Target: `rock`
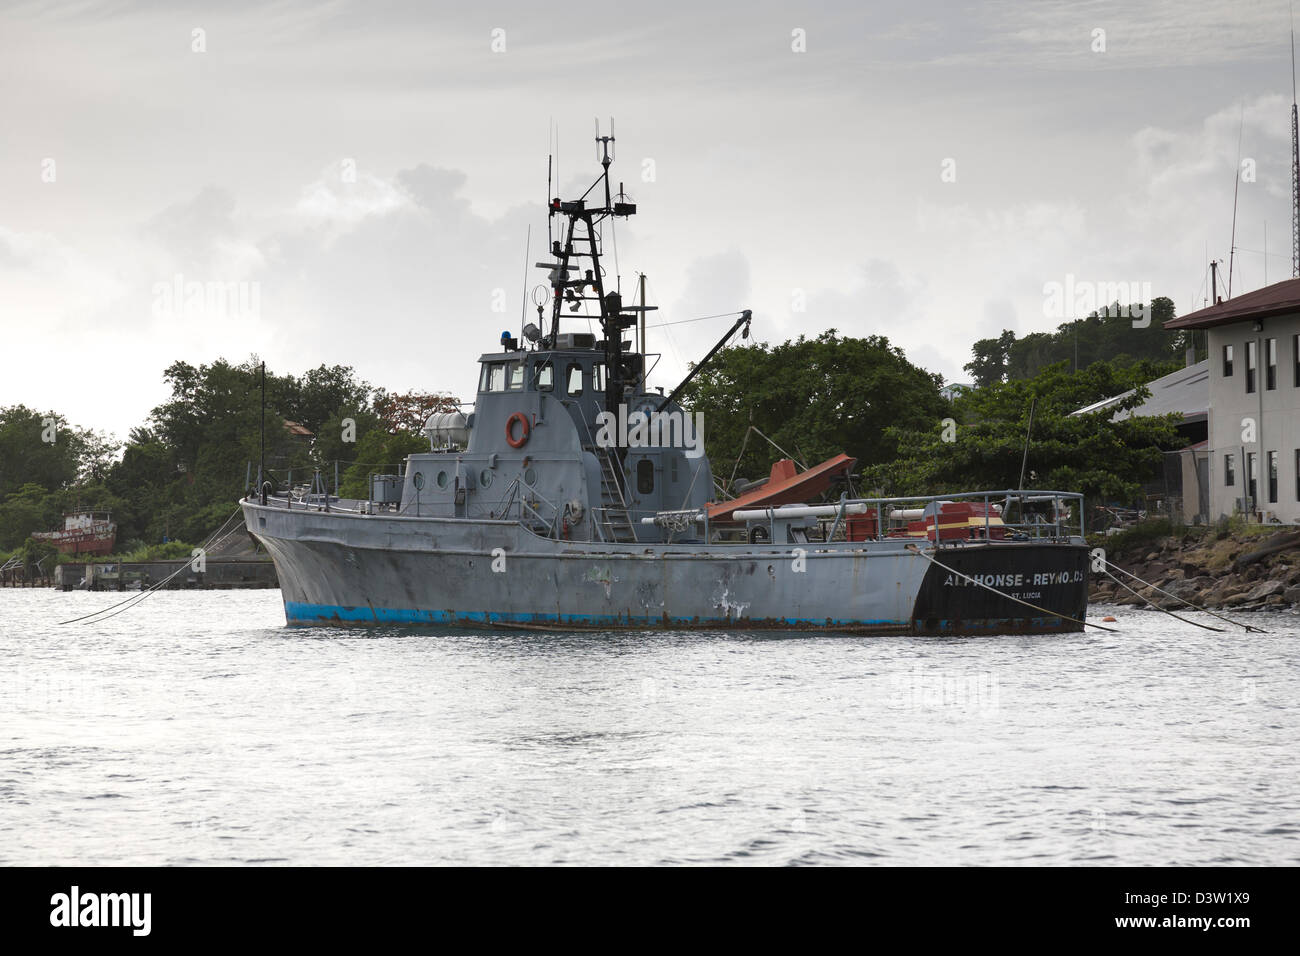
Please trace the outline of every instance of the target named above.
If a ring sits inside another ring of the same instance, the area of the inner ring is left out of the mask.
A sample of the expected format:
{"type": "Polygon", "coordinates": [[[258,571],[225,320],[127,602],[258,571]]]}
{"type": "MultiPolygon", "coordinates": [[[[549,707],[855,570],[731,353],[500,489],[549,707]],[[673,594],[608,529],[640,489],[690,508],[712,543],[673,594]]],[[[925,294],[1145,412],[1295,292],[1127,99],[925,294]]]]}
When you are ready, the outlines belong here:
{"type": "Polygon", "coordinates": [[[1282,595],[1285,602],[1292,604],[1300,603],[1300,587],[1293,586],[1287,588],[1282,595]]]}
{"type": "Polygon", "coordinates": [[[1147,599],[1142,595],[1142,591],[1138,590],[1137,594],[1126,591],[1122,591],[1120,595],[1116,597],[1114,603],[1121,605],[1129,606],[1136,605],[1140,606],[1148,603],[1147,599]]]}
{"type": "Polygon", "coordinates": [[[1268,596],[1265,602],[1266,606],[1275,607],[1287,603],[1282,594],[1275,593],[1268,596]]]}
{"type": "Polygon", "coordinates": [[[1229,607],[1243,604],[1247,602],[1249,597],[1250,592],[1246,590],[1241,590],[1230,593],[1220,599],[1216,604],[1229,607]]]}
{"type": "Polygon", "coordinates": [[[1199,593],[1200,589],[1198,585],[1193,581],[1182,579],[1175,579],[1163,588],[1175,597],[1186,599],[1193,599],[1199,593]]]}
{"type": "Polygon", "coordinates": [[[1159,551],[1153,551],[1148,553],[1144,559],[1145,562],[1150,563],[1156,561],[1159,557],[1159,551]]]}
{"type": "Polygon", "coordinates": [[[1247,596],[1247,601],[1252,603],[1261,601],[1273,595],[1281,595],[1285,590],[1285,586],[1282,581],[1271,580],[1261,583],[1250,591],[1247,596]]]}

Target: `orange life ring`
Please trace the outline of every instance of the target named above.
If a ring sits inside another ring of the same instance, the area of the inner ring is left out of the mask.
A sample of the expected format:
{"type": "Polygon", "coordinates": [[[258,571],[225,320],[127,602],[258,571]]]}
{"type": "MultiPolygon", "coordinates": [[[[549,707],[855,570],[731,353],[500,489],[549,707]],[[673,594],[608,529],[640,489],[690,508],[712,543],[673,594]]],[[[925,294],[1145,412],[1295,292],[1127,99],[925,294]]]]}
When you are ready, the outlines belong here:
{"type": "Polygon", "coordinates": [[[530,429],[528,418],[521,412],[515,412],[508,418],[505,431],[507,443],[513,448],[519,449],[528,441],[530,429]],[[519,438],[514,437],[514,426],[517,421],[521,425],[519,438]]]}

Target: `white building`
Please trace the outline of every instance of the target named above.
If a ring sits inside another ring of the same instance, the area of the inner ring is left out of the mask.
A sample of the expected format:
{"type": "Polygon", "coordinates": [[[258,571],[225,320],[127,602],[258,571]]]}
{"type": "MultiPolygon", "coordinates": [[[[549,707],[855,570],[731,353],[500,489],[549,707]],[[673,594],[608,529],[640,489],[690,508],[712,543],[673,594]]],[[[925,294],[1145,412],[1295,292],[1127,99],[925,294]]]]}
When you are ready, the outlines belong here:
{"type": "Polygon", "coordinates": [[[1208,439],[1211,518],[1243,511],[1261,520],[1300,524],[1300,279],[1290,279],[1166,322],[1166,330],[1201,329],[1206,331],[1209,363],[1209,418],[1208,439]]]}

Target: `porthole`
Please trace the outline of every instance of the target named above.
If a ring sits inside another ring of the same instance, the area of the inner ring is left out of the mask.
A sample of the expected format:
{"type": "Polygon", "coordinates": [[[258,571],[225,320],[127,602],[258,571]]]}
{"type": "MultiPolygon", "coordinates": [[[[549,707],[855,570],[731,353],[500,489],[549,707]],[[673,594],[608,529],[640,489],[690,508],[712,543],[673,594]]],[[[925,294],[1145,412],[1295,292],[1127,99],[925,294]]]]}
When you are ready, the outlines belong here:
{"type": "Polygon", "coordinates": [[[536,484],[536,473],[534,468],[530,466],[531,467],[526,468],[523,475],[525,483],[531,486],[536,484]]]}
{"type": "Polygon", "coordinates": [[[481,487],[486,488],[491,485],[493,478],[493,473],[488,469],[483,469],[480,473],[480,481],[481,487]]]}
{"type": "Polygon", "coordinates": [[[413,477],[413,483],[416,490],[420,490],[424,487],[425,481],[423,472],[417,472],[413,477]]]}
{"type": "Polygon", "coordinates": [[[447,487],[448,476],[446,471],[439,471],[435,480],[437,485],[440,489],[447,487]]]}

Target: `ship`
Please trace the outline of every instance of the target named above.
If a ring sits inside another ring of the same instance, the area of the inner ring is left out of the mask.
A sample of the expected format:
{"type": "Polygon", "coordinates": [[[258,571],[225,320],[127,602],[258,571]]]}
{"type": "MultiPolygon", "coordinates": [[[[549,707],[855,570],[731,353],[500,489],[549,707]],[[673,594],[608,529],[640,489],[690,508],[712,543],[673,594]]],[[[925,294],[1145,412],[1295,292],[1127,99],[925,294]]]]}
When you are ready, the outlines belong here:
{"type": "Polygon", "coordinates": [[[31,538],[52,543],[60,553],[69,554],[104,555],[111,554],[115,543],[116,527],[112,521],[110,512],[78,511],[64,515],[64,528],[57,531],[32,533],[31,538]]]}
{"type": "Polygon", "coordinates": [[[309,490],[280,489],[263,470],[241,503],[246,527],[275,562],[288,625],[412,625],[560,630],[720,629],[916,635],[1040,634],[1077,631],[1086,626],[1088,558],[1081,495],[1055,490],[1002,489],[905,498],[852,495],[853,459],[845,454],[803,469],[787,458],[731,499],[722,498],[705,450],[701,416],[678,401],[691,381],[737,333],[747,338],[753,313],[740,309],[727,332],[670,393],[647,385],[645,286],[626,303],[618,286],[607,288],[602,260],[606,232],[638,212],[621,185],[612,194],[613,129],[595,138],[601,171],[585,194],[569,201],[547,194],[548,257],[539,263],[549,280],[534,291],[537,320],[505,332],[479,357],[477,396],[459,410],[434,412],[424,424],[430,450],[410,455],[396,474],[371,474],[365,500],[342,499],[318,482],[309,490]],[[566,310],[589,331],[561,329],[566,310]]]}

